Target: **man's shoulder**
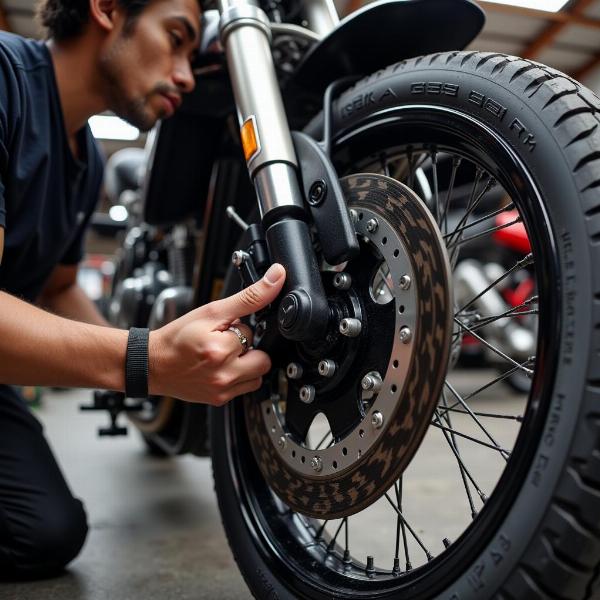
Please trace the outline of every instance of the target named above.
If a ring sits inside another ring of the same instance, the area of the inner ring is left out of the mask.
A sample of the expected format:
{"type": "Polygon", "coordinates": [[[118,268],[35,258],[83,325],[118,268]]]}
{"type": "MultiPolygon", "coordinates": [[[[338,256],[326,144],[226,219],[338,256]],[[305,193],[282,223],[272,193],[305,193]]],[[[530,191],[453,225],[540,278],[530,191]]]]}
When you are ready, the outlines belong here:
{"type": "Polygon", "coordinates": [[[0,31],[0,54],[15,67],[25,70],[35,69],[41,66],[46,66],[49,64],[48,57],[48,53],[43,42],[27,38],[8,32],[0,31]]]}

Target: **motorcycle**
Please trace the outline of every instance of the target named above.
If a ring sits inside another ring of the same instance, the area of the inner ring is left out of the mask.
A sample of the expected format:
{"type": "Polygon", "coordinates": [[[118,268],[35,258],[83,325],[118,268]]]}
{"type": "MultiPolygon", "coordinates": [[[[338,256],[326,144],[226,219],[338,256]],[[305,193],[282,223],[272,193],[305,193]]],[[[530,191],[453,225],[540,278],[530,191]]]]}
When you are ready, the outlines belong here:
{"type": "Polygon", "coordinates": [[[483,11],[468,0],[417,0],[374,2],[340,21],[331,0],[221,1],[204,7],[202,47],[194,66],[198,86],[175,117],[161,123],[147,144],[145,182],[129,196],[130,217],[116,270],[110,313],[115,325],[160,327],[185,312],[255,282],[275,260],[287,267],[286,285],[278,302],[250,319],[255,346],[269,353],[274,364],[259,391],[216,410],[167,398],[132,399],[97,397],[96,406],[110,409],[114,434],[116,414],[125,410],[152,450],[167,456],[188,452],[211,455],[217,496],[226,534],[244,579],[255,598],[325,599],[344,598],[478,600],[496,598],[593,598],[597,594],[600,553],[599,369],[600,281],[595,268],[600,250],[600,99],[576,81],[545,65],[498,53],[463,51],[484,25],[483,11]],[[475,340],[504,367],[484,381],[455,381],[455,367],[465,339],[475,340]],[[478,398],[515,373],[527,379],[526,391],[496,411],[485,410],[478,398]],[[414,483],[433,463],[446,465],[452,484],[442,490],[414,483]],[[512,235],[511,252],[485,259],[485,249],[512,235]]]}

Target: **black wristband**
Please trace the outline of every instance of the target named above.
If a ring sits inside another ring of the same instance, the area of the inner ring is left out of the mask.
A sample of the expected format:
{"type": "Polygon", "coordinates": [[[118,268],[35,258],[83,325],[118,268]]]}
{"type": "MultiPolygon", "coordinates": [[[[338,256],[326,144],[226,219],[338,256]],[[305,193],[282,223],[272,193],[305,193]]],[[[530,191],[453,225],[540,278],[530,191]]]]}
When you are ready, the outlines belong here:
{"type": "Polygon", "coordinates": [[[148,394],[148,353],[149,329],[145,328],[131,328],[129,331],[126,356],[125,377],[125,391],[126,397],[133,398],[147,398],[148,394]]]}

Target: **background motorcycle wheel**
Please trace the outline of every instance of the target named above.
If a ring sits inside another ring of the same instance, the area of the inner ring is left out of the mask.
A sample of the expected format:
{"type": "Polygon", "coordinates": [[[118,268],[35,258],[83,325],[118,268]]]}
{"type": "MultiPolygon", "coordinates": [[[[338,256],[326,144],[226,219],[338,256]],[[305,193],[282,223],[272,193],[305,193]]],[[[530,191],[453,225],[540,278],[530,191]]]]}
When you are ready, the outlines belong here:
{"type": "MultiPolygon", "coordinates": [[[[340,176],[380,165],[379,171],[388,171],[387,157],[397,153],[400,173],[403,157],[441,152],[484,169],[506,188],[519,211],[531,240],[539,299],[538,345],[531,392],[525,402],[520,429],[498,483],[461,535],[412,569],[367,569],[351,548],[347,563],[342,560],[343,542],[314,533],[323,523],[286,509],[275,497],[258,468],[248,441],[241,398],[211,415],[214,477],[223,523],[239,568],[256,598],[322,599],[329,598],[430,598],[459,599],[524,598],[591,599],[598,593],[600,566],[600,412],[600,357],[597,345],[600,328],[600,132],[600,102],[596,96],[563,74],[533,62],[499,54],[455,51],[402,61],[356,84],[335,103],[333,153],[340,176]]],[[[316,119],[307,129],[318,136],[322,120],[316,119]]],[[[440,511],[450,499],[440,497],[440,511]]]]}

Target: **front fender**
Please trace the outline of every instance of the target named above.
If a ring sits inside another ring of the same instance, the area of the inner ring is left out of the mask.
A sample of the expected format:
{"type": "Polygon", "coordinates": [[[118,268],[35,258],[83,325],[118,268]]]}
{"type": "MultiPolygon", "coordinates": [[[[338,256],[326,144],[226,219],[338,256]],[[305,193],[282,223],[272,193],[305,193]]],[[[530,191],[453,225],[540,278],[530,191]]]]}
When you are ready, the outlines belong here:
{"type": "Polygon", "coordinates": [[[340,22],[339,26],[314,47],[306,56],[294,74],[291,83],[318,94],[323,93],[327,85],[338,78],[350,75],[367,75],[403,59],[430,53],[464,49],[480,32],[485,22],[485,15],[481,8],[469,0],[383,0],[369,5],[353,13],[340,22]]]}

